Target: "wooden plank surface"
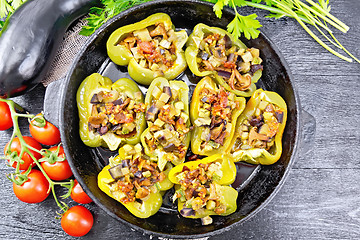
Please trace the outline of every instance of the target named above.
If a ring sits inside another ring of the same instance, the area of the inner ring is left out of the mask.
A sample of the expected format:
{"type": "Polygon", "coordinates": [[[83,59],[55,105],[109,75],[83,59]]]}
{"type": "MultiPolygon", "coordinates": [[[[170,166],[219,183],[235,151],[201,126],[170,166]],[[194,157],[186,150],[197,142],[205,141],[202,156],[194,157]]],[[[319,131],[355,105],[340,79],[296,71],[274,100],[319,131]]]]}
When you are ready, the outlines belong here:
{"type": "MultiPolygon", "coordinates": [[[[314,143],[310,152],[300,152],[284,186],[269,204],[250,220],[225,233],[210,239],[355,239],[360,239],[360,147],[360,64],[345,62],[332,55],[315,43],[295,21],[290,19],[273,20],[264,18],[267,12],[245,8],[240,11],[245,14],[256,12],[263,26],[262,30],[277,46],[290,66],[300,98],[302,107],[316,118],[316,130],[314,143]]],[[[21,202],[13,195],[11,183],[5,177],[9,169],[5,164],[0,164],[0,239],[73,239],[61,230],[60,222],[54,218],[57,207],[51,197],[39,204],[26,204],[21,202]]],[[[337,32],[338,39],[359,58],[360,56],[360,0],[331,0],[332,13],[350,26],[350,31],[345,35],[337,32]]],[[[95,219],[94,227],[83,239],[148,239],[151,237],[135,231],[111,218],[94,204],[89,205],[95,219]]],[[[39,86],[32,92],[21,97],[16,97],[15,101],[24,106],[32,113],[42,111],[45,88],[39,86]]],[[[1,151],[11,135],[10,131],[0,132],[0,147],[1,151]]],[[[26,121],[21,121],[24,134],[28,134],[26,121]]]]}

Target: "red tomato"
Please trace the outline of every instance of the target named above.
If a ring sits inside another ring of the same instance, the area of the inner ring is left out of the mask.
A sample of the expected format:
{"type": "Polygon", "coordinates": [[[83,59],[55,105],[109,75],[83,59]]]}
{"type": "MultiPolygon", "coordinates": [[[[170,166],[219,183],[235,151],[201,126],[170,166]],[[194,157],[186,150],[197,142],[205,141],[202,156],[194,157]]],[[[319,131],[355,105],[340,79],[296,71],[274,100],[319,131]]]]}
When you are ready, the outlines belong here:
{"type": "Polygon", "coordinates": [[[0,117],[1,115],[0,122],[0,130],[6,130],[13,126],[13,124],[10,109],[7,103],[0,101],[0,117]]]}
{"type": "Polygon", "coordinates": [[[49,187],[49,183],[42,173],[42,172],[38,170],[32,169],[28,176],[28,180],[21,185],[20,186],[13,183],[13,190],[18,199],[24,202],[29,203],[37,203],[41,202],[47,198],[50,192],[51,191],[48,192],[49,187]]]}
{"type": "Polygon", "coordinates": [[[78,205],[78,206],[71,207],[70,209],[66,211],[61,220],[61,225],[64,231],[68,234],[75,237],[78,237],[86,235],[89,232],[93,225],[93,217],[90,211],[86,208],[82,206],[78,205]]]}
{"type": "Polygon", "coordinates": [[[73,189],[72,187],[71,196],[71,198],[76,202],[82,204],[87,204],[92,202],[91,198],[85,193],[80,185],[76,179],[75,182],[73,189]]]}
{"type": "MultiPolygon", "coordinates": [[[[30,132],[33,138],[37,140],[40,143],[46,145],[54,145],[60,143],[61,139],[60,138],[60,133],[57,127],[55,126],[51,123],[47,121],[44,127],[39,127],[32,124],[29,125],[30,132]]],[[[34,123],[34,120],[30,121],[34,123]]]]}
{"type": "MultiPolygon", "coordinates": [[[[24,153],[22,159],[24,162],[24,163],[20,165],[20,170],[27,170],[31,164],[32,167],[36,165],[32,158],[30,157],[28,153],[24,153]]],[[[36,140],[31,137],[25,136],[23,136],[25,142],[32,147],[38,150],[41,150],[42,147],[41,146],[36,140]]],[[[21,151],[21,146],[18,137],[15,137],[13,141],[10,148],[11,151],[16,151],[19,155],[21,151]]],[[[29,149],[36,159],[40,159],[42,156],[41,154],[29,149]]],[[[6,154],[5,150],[6,150],[9,144],[8,142],[4,150],[4,154],[6,154]]],[[[16,161],[12,166],[12,167],[16,168],[16,163],[17,165],[16,161]]]]}
{"type": "MultiPolygon", "coordinates": [[[[46,161],[42,162],[41,161],[41,165],[49,177],[54,180],[59,181],[64,180],[72,176],[73,174],[69,165],[66,159],[64,161],[54,162],[56,163],[52,164],[46,161]]],[[[65,158],[65,156],[64,151],[62,146],[60,146],[58,157],[65,158]]],[[[58,147],[57,146],[49,148],[51,149],[48,150],[55,153],[58,147]]]]}

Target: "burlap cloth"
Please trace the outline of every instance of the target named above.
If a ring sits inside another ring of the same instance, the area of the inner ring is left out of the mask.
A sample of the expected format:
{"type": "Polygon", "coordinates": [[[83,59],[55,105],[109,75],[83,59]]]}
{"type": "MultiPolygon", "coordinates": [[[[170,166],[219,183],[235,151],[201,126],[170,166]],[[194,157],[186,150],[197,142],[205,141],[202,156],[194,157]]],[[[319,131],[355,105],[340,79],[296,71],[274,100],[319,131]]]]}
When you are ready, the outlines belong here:
{"type": "Polygon", "coordinates": [[[42,82],[45,87],[52,82],[64,77],[67,73],[76,55],[87,39],[88,37],[80,35],[79,33],[82,27],[82,26],[86,25],[85,17],[78,21],[67,30],[65,34],[54,59],[48,72],[42,82]]]}

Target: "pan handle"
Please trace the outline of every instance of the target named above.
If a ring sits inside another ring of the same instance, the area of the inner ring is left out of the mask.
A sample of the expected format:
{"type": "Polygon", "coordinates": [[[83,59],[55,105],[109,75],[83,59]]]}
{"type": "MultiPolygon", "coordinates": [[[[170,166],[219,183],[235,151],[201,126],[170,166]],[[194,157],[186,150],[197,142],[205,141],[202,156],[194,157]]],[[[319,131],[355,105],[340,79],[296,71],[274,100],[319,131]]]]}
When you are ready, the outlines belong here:
{"type": "Polygon", "coordinates": [[[60,116],[60,110],[61,106],[60,104],[60,100],[63,94],[64,88],[64,84],[62,83],[66,80],[63,78],[60,79],[50,83],[46,88],[44,100],[44,117],[50,122],[59,128],[60,116]]]}
{"type": "Polygon", "coordinates": [[[305,155],[312,151],[314,146],[316,130],[316,119],[309,113],[303,109],[301,111],[301,128],[300,147],[300,151],[302,155],[305,155]]]}

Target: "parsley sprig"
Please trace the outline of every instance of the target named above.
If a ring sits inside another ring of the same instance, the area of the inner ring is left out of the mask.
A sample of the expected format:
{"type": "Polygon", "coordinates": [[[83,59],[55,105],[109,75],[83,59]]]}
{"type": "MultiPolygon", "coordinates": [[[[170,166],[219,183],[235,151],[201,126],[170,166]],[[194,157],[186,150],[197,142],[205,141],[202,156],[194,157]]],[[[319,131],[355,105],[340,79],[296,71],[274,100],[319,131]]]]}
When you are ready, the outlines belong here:
{"type": "Polygon", "coordinates": [[[238,13],[236,7],[240,7],[247,6],[266,10],[271,13],[265,17],[278,19],[284,17],[294,18],[314,40],[327,50],[336,56],[348,62],[352,62],[352,58],[360,64],[360,60],[353,55],[338,41],[330,27],[330,25],[345,34],[350,28],[330,13],[330,9],[329,0],[318,0],[318,2],[314,2],[313,0],[307,0],[303,1],[299,0],[253,0],[249,1],[245,0],[202,0],[215,3],[213,10],[220,19],[224,7],[227,6],[234,8],[235,13],[235,17],[232,22],[229,23],[227,30],[236,38],[240,37],[242,32],[247,39],[258,37],[259,32],[257,28],[261,27],[260,23],[256,20],[257,14],[252,14],[248,16],[243,16],[238,13]],[[320,37],[322,37],[330,44],[334,47],[344,51],[349,57],[346,56],[336,51],[323,41],[320,37]],[[315,31],[310,29],[309,25],[313,27],[315,31]]]}
{"type": "MultiPolygon", "coordinates": [[[[10,17],[13,12],[21,5],[27,0],[0,0],[0,19],[2,19],[6,18],[6,19],[10,17]]],[[[2,29],[5,23],[5,21],[2,21],[0,20],[0,30],[2,29]]]]}
{"type": "Polygon", "coordinates": [[[96,28],[97,29],[107,21],[121,12],[134,6],[143,3],[151,1],[152,0],[101,0],[102,3],[104,7],[103,8],[95,7],[91,8],[90,10],[89,17],[85,19],[88,21],[88,24],[81,29],[80,33],[81,35],[88,36],[95,32],[96,28]]]}

